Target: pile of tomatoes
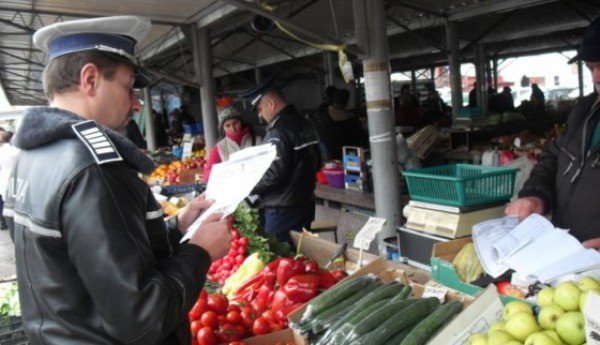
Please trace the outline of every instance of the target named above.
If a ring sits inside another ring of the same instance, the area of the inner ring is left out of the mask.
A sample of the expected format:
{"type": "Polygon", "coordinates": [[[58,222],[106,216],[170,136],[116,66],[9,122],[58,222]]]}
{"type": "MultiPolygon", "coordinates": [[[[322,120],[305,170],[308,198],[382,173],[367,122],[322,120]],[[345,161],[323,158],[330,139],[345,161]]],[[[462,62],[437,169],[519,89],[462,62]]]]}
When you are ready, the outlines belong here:
{"type": "Polygon", "coordinates": [[[217,282],[221,285],[224,285],[226,279],[238,270],[246,258],[246,251],[248,244],[248,238],[240,236],[240,233],[235,229],[231,229],[230,232],[233,239],[231,243],[231,247],[227,255],[224,257],[214,261],[211,265],[208,272],[208,280],[212,282],[217,282]]]}
{"type": "Polygon", "coordinates": [[[190,324],[192,336],[192,345],[214,345],[223,343],[227,343],[231,345],[242,345],[241,339],[253,336],[265,334],[285,328],[287,327],[278,321],[272,310],[263,311],[262,313],[256,310],[248,303],[240,302],[230,303],[224,294],[218,293],[208,294],[204,289],[189,314],[190,324]]]}

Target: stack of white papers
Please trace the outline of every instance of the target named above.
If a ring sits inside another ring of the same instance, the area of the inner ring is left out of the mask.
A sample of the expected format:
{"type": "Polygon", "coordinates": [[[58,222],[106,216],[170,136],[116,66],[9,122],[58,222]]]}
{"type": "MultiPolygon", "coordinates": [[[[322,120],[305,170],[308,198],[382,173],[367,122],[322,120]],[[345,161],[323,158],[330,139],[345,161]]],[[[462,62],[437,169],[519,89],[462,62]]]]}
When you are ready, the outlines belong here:
{"type": "Polygon", "coordinates": [[[533,214],[520,223],[516,217],[508,217],[487,221],[473,226],[473,241],[484,270],[495,279],[509,269],[513,269],[518,275],[528,281],[539,281],[543,283],[549,283],[567,274],[581,272],[600,267],[600,253],[595,250],[584,248],[580,242],[564,230],[555,228],[548,220],[538,214],[533,214]]]}
{"type": "Polygon", "coordinates": [[[206,190],[205,198],[214,200],[214,204],[209,207],[188,229],[180,242],[183,242],[191,238],[205,219],[212,214],[217,213],[221,213],[226,216],[234,212],[240,202],[241,202],[250,194],[252,190],[261,179],[270,166],[276,156],[276,147],[271,144],[266,144],[245,149],[232,154],[227,162],[217,164],[212,167],[211,175],[206,190]]]}

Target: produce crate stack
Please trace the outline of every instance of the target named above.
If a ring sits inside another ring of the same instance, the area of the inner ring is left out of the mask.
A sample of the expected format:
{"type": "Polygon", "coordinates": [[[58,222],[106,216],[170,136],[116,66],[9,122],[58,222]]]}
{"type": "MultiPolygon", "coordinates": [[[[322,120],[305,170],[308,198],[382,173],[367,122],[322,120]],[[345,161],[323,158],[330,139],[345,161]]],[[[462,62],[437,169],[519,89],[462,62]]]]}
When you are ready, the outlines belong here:
{"type": "Polygon", "coordinates": [[[369,151],[360,147],[344,146],[343,149],[343,157],[344,179],[345,188],[356,191],[365,192],[369,190],[367,166],[368,155],[369,151]]]}
{"type": "Polygon", "coordinates": [[[453,164],[405,171],[403,172],[411,199],[403,212],[408,221],[399,229],[400,248],[403,256],[422,264],[429,265],[429,256],[434,244],[471,235],[472,226],[485,220],[503,217],[503,212],[506,204],[512,196],[517,169],[463,164],[453,164]]]}

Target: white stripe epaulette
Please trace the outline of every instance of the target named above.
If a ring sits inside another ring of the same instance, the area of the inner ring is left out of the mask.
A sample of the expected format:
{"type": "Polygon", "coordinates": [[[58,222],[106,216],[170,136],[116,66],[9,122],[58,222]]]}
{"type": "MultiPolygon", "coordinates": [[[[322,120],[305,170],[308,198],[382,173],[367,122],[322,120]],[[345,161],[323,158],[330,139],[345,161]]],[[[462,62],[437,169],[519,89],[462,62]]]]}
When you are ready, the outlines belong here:
{"type": "Polygon", "coordinates": [[[98,164],[101,164],[118,161],[122,161],[123,159],[112,142],[104,132],[97,124],[94,120],[89,120],[72,125],[74,131],[78,137],[86,146],[98,164]]]}

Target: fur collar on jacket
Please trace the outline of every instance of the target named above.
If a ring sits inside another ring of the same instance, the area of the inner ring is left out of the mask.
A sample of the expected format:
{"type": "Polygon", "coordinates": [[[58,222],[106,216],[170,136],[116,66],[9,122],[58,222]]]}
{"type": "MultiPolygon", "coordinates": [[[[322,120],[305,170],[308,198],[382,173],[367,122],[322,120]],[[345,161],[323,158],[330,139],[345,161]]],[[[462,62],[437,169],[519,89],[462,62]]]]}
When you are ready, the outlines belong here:
{"type": "MultiPolygon", "coordinates": [[[[13,144],[20,149],[25,150],[33,149],[58,140],[77,137],[71,126],[72,125],[86,120],[71,112],[62,109],[49,107],[33,107],[27,110],[19,128],[12,140],[13,144]]],[[[98,124],[114,144],[124,160],[133,165],[137,171],[146,174],[152,173],[155,164],[127,138],[104,126],[98,124]]]]}

